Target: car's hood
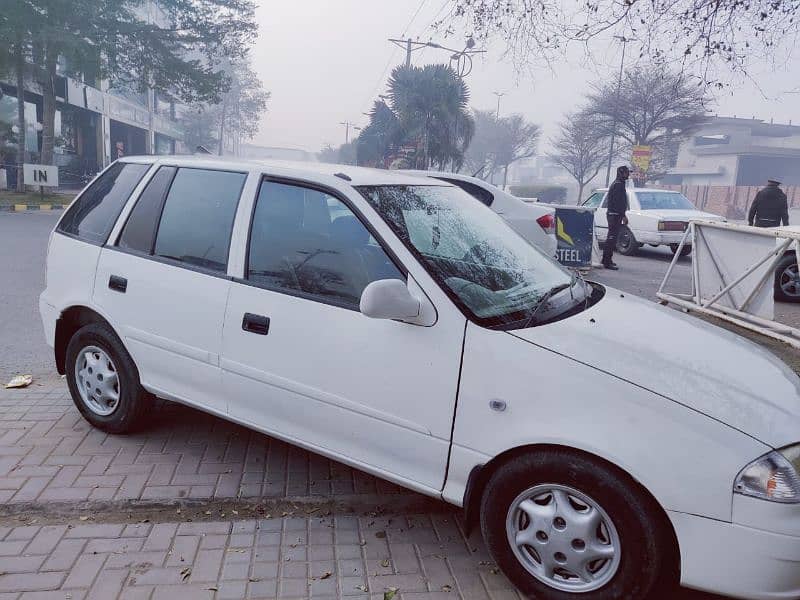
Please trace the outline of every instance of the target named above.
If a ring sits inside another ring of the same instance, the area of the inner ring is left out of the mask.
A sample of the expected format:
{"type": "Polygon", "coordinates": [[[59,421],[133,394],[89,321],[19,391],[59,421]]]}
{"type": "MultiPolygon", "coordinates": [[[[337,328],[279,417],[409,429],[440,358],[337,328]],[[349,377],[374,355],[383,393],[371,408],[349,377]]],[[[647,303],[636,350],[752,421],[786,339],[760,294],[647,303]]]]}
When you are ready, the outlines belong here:
{"type": "Polygon", "coordinates": [[[589,309],[577,315],[549,324],[508,333],[648,389],[737,429],[775,448],[800,441],[800,378],[784,363],[768,351],[740,336],[696,318],[607,287],[605,297],[589,309]]]}
{"type": "Polygon", "coordinates": [[[636,213],[657,218],[661,220],[681,221],[700,220],[722,221],[725,219],[718,215],[697,210],[669,209],[649,209],[645,210],[631,211],[636,213]]]}

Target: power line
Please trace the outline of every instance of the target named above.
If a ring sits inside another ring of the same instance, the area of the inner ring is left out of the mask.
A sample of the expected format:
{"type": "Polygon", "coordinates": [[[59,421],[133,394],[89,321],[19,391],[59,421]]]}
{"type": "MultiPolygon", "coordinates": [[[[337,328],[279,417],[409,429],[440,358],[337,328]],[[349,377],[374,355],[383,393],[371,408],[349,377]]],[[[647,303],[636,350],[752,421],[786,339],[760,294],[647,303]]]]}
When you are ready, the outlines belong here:
{"type": "MultiPolygon", "coordinates": [[[[373,88],[366,101],[362,106],[362,108],[366,108],[383,82],[392,62],[393,62],[396,54],[396,49],[394,49],[391,54],[379,77],[377,82],[373,88]]],[[[418,15],[428,0],[421,0],[421,1],[402,33],[400,37],[404,37],[418,15]]],[[[363,109],[361,112],[365,112],[363,109]]]]}
{"type": "Polygon", "coordinates": [[[422,0],[414,13],[411,18],[411,19],[404,29],[400,37],[405,37],[405,36],[409,29],[427,1],[428,0],[422,0]]]}

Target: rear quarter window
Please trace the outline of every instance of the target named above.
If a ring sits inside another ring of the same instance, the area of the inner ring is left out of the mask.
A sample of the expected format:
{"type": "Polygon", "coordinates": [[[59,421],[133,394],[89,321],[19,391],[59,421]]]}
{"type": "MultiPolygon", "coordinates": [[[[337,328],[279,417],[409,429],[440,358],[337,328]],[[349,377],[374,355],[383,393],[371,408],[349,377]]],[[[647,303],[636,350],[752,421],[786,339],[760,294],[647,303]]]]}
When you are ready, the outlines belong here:
{"type": "Polygon", "coordinates": [[[57,231],[96,244],[104,244],[121,211],[131,194],[151,165],[119,162],[109,168],[71,205],[58,226],[57,231]]]}

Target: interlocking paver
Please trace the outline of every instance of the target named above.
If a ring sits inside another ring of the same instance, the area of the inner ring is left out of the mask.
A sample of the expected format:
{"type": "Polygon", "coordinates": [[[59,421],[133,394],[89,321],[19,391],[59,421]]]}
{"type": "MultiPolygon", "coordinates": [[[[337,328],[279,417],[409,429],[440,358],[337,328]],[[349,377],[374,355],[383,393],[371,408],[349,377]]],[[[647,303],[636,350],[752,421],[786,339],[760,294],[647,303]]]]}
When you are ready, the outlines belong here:
{"type": "Polygon", "coordinates": [[[181,405],[165,403],[149,426],[133,436],[113,436],[92,428],[80,415],[73,405],[64,381],[57,378],[27,390],[0,390],[0,501],[14,503],[38,501],[127,500],[172,500],[184,498],[213,498],[217,499],[308,496],[332,497],[342,494],[398,494],[403,489],[315,454],[181,405]]]}
{"type": "MultiPolygon", "coordinates": [[[[294,598],[380,600],[387,589],[398,588],[397,600],[509,600],[521,597],[494,565],[476,535],[467,540],[454,513],[369,516],[347,514],[295,516],[192,522],[131,522],[123,509],[107,522],[85,522],[89,509],[57,525],[0,526],[0,600],[109,599],[137,600],[294,598]]],[[[300,496],[333,497],[337,494],[395,494],[401,489],[353,469],[191,409],[167,403],[150,428],[131,436],[109,436],[90,427],[73,408],[62,381],[30,390],[0,393],[0,502],[42,502],[82,499],[121,500],[208,498],[209,510],[218,499],[300,496]]],[[[700,600],[700,596],[682,595],[675,598],[700,600]]]]}

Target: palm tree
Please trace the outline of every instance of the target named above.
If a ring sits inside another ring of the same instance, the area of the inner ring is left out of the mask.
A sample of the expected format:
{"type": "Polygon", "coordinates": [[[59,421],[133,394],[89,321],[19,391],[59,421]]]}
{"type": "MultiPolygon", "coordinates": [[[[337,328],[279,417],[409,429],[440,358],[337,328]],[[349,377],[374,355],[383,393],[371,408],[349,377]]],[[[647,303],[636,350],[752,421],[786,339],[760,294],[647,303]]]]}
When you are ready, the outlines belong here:
{"type": "Polygon", "coordinates": [[[449,164],[458,169],[463,162],[465,152],[474,133],[474,122],[468,110],[469,91],[466,85],[453,69],[442,63],[423,67],[399,66],[392,71],[388,86],[388,94],[392,111],[396,117],[399,136],[407,142],[414,141],[421,150],[418,154],[416,167],[426,169],[433,165],[443,168],[449,164]]]}
{"type": "Polygon", "coordinates": [[[402,133],[397,117],[389,106],[382,100],[378,100],[374,104],[370,114],[370,123],[361,132],[357,140],[357,161],[359,165],[386,167],[386,160],[390,150],[402,143],[402,133]]]}

